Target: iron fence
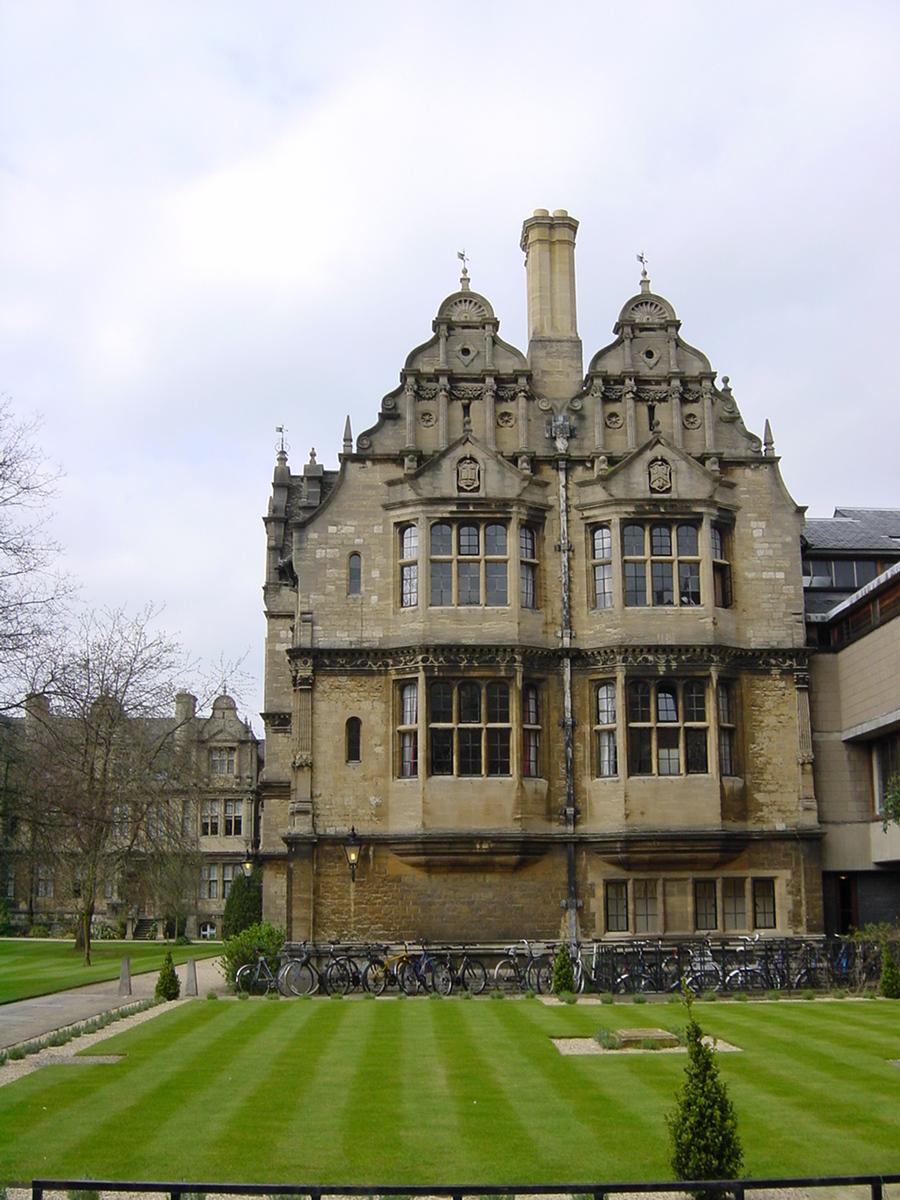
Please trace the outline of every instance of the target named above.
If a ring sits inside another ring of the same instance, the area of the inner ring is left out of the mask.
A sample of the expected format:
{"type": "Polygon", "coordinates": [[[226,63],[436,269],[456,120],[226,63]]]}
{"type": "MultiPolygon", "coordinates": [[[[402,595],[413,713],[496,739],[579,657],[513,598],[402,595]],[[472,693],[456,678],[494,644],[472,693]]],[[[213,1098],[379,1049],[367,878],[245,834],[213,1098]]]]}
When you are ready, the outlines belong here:
{"type": "Polygon", "coordinates": [[[38,1179],[32,1180],[32,1200],[41,1200],[48,1191],[116,1193],[164,1193],[174,1200],[184,1200],[188,1197],[215,1194],[240,1196],[299,1197],[320,1200],[324,1197],[444,1197],[454,1200],[467,1198],[568,1196],[604,1200],[608,1196],[655,1193],[673,1195],[704,1192],[746,1200],[747,1193],[775,1189],[793,1191],[840,1187],[867,1187],[872,1200],[884,1200],[884,1186],[900,1183],[900,1174],[864,1174],[860,1175],[731,1180],[727,1181],[682,1181],[566,1183],[538,1185],[468,1185],[388,1186],[249,1184],[210,1182],[169,1182],[38,1179]]]}

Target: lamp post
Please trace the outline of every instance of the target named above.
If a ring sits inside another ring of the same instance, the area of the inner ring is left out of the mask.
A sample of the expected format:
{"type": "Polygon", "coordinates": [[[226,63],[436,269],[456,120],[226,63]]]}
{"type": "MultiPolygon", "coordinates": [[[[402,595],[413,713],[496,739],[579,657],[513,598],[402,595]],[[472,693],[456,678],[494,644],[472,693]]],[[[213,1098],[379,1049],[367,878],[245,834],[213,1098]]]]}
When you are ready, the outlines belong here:
{"type": "Polygon", "coordinates": [[[241,862],[240,867],[243,877],[248,881],[250,880],[255,863],[249,858],[241,862]]]}
{"type": "Polygon", "coordinates": [[[355,829],[355,825],[351,825],[350,835],[344,844],[344,851],[351,874],[351,882],[355,882],[355,870],[359,860],[361,846],[355,829]]]}

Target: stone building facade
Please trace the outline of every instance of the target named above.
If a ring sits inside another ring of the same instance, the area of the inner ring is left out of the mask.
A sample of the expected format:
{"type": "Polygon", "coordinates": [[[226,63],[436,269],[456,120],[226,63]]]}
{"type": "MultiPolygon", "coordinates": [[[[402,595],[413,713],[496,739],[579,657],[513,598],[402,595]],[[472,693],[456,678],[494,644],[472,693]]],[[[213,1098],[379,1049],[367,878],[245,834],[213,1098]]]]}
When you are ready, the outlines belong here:
{"type": "Polygon", "coordinates": [[[585,374],[576,318],[574,218],[539,209],[523,223],[529,340],[526,354],[504,342],[490,301],[472,289],[464,266],[459,289],[439,305],[430,337],[410,353],[373,426],[353,440],[348,420],[338,472],[311,461],[295,474],[279,451],[267,517],[264,817],[259,848],[264,866],[264,915],[285,926],[290,940],[418,938],[493,943],[525,936],[603,938],[704,933],[811,934],[822,931],[821,838],[814,787],[800,549],[803,513],[784,488],[772,440],[747,431],[726,377],[719,383],[707,357],[682,339],[675,309],[643,278],[615,321],[614,340],[591,356],[585,374]],[[353,879],[344,848],[354,834],[361,846],[353,879]]]}
{"type": "MultiPolygon", "coordinates": [[[[184,892],[182,912],[188,937],[221,938],[225,902],[232,882],[246,864],[252,864],[259,837],[258,780],[262,748],[249,723],[239,716],[234,698],[224,693],[215,699],[208,715],[199,714],[195,696],[182,692],[175,697],[174,718],[152,718],[160,744],[171,738],[187,747],[192,781],[188,795],[176,799],[178,811],[173,817],[177,850],[189,864],[183,879],[184,892]]],[[[26,819],[16,827],[15,837],[4,858],[2,875],[7,916],[14,930],[34,926],[60,931],[75,926],[80,903],[79,858],[44,832],[36,838],[26,819]]],[[[164,815],[139,805],[137,812],[113,811],[108,860],[95,910],[95,923],[130,937],[164,936],[164,910],[141,863],[151,843],[163,836],[164,815]]],[[[46,726],[58,720],[42,696],[27,700],[25,721],[9,723],[1,766],[16,761],[15,741],[28,735],[27,725],[46,726]]],[[[7,776],[15,783],[15,764],[7,776]]]]}

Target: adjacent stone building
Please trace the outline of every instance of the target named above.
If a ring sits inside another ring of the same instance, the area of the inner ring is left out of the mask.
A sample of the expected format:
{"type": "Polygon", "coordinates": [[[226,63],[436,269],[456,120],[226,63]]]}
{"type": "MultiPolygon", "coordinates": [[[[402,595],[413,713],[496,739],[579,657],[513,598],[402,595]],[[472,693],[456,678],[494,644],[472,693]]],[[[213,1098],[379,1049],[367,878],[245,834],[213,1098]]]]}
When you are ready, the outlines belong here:
{"type": "MultiPolygon", "coordinates": [[[[149,719],[160,746],[170,738],[186,749],[191,769],[185,775],[188,792],[171,802],[179,811],[164,813],[138,799],[132,811],[117,806],[109,813],[108,854],[95,913],[96,925],[130,937],[162,936],[170,902],[160,898],[154,873],[142,868],[160,845],[171,845],[173,863],[178,857],[185,865],[173,884],[184,891],[178,905],[188,937],[221,938],[224,907],[233,879],[252,861],[259,836],[258,779],[262,748],[249,723],[239,716],[234,698],[224,693],[214,700],[209,715],[199,715],[195,696],[181,692],[175,699],[174,717],[149,719]]],[[[7,917],[14,930],[35,926],[59,932],[75,926],[81,901],[79,855],[54,837],[54,831],[30,825],[27,813],[15,823],[3,857],[2,872],[7,917]]],[[[17,743],[26,742],[29,732],[65,719],[54,714],[44,697],[31,696],[26,703],[27,717],[6,724],[0,744],[0,767],[4,772],[4,786],[16,792],[18,763],[17,743]]]]}
{"type": "Polygon", "coordinates": [[[816,788],[823,831],[823,890],[826,933],[846,934],[853,928],[900,918],[900,829],[893,823],[884,828],[884,792],[892,778],[900,775],[900,598],[900,511],[841,508],[829,519],[809,519],[802,538],[808,637],[811,654],[811,686],[816,788]]]}
{"type": "Polygon", "coordinates": [[[646,272],[614,322],[614,341],[592,355],[585,375],[576,318],[574,218],[538,209],[523,225],[529,340],[526,354],[502,340],[491,302],[473,290],[464,266],[459,289],[439,304],[429,338],[410,353],[373,426],[353,440],[348,420],[338,472],[310,460],[296,475],[279,451],[267,517],[265,708],[266,764],[261,779],[265,915],[296,940],[421,938],[488,943],[530,937],[822,932],[822,833],[815,799],[800,544],[804,513],[785,490],[768,425],[763,440],[746,429],[726,377],[719,383],[707,357],[683,340],[674,307],[652,291],[646,272]],[[358,841],[359,861],[351,878],[345,851],[358,841]]]}

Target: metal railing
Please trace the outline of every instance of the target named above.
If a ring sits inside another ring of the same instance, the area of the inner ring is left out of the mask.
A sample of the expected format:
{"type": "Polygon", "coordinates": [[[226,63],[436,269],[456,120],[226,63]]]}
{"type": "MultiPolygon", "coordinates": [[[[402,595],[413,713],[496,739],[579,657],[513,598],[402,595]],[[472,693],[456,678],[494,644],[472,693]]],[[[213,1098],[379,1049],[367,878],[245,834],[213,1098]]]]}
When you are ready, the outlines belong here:
{"type": "Polygon", "coordinates": [[[244,1184],[209,1182],[169,1182],[36,1179],[32,1181],[32,1200],[42,1200],[46,1191],[118,1193],[165,1193],[173,1200],[180,1200],[198,1194],[220,1194],[240,1196],[301,1196],[316,1200],[330,1196],[367,1197],[446,1197],[456,1200],[472,1197],[582,1196],[597,1200],[620,1194],[647,1193],[677,1194],[702,1192],[733,1196],[737,1200],[746,1200],[746,1193],[767,1189],[805,1190],[827,1187],[869,1187],[872,1200],[884,1200],[884,1185],[900,1184],[900,1174],[861,1174],[843,1176],[749,1179],[733,1181],[685,1181],[566,1183],[538,1185],[469,1185],[387,1186],[244,1184]]]}

